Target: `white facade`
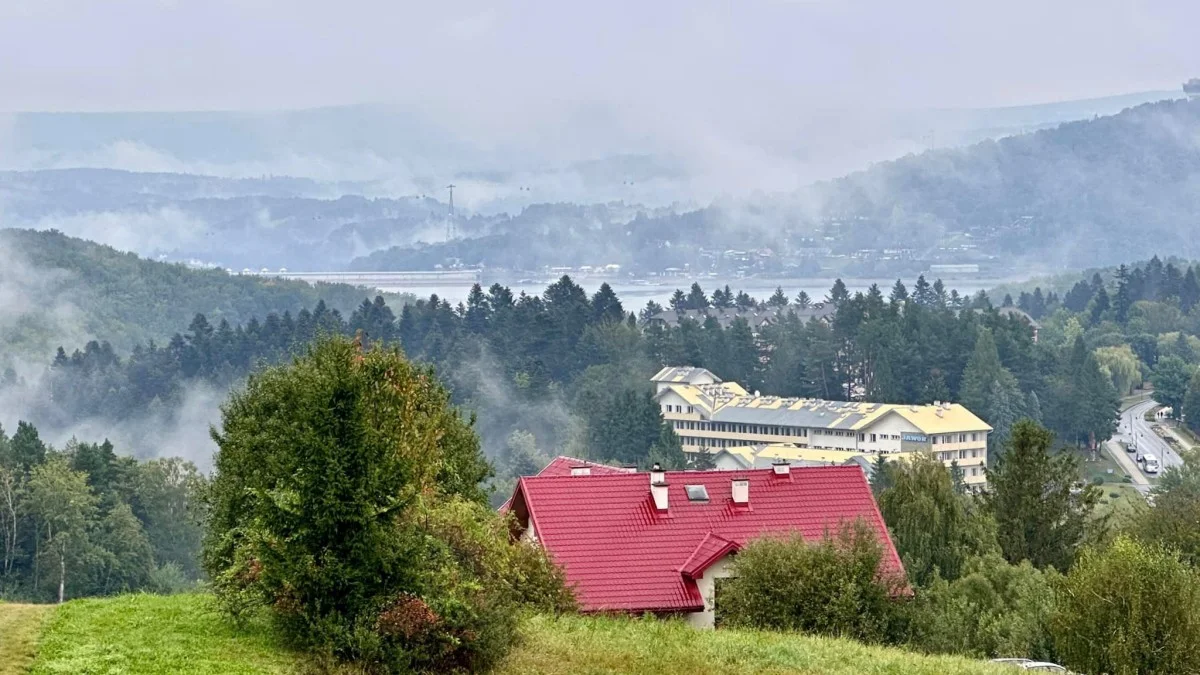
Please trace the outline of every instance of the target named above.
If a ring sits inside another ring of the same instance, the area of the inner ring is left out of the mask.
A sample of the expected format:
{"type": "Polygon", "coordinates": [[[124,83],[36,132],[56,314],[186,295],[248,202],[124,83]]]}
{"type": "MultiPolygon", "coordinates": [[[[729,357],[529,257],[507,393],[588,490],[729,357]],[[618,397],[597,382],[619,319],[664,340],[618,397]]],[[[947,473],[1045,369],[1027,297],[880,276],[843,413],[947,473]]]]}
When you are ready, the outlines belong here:
{"type": "Polygon", "coordinates": [[[695,628],[710,629],[714,628],[715,623],[716,579],[732,577],[732,569],[733,555],[727,555],[706,568],[701,577],[694,580],[704,602],[704,611],[689,613],[686,618],[689,624],[695,628]]]}
{"type": "Polygon", "coordinates": [[[957,465],[966,484],[976,490],[986,486],[987,438],[992,428],[960,405],[942,404],[914,406],[794,399],[746,394],[736,383],[724,383],[699,368],[687,376],[669,383],[656,380],[661,414],[681,439],[684,451],[714,453],[723,449],[772,444],[790,444],[800,448],[827,449],[869,454],[889,454],[905,452],[928,452],[948,466],[957,465]]]}

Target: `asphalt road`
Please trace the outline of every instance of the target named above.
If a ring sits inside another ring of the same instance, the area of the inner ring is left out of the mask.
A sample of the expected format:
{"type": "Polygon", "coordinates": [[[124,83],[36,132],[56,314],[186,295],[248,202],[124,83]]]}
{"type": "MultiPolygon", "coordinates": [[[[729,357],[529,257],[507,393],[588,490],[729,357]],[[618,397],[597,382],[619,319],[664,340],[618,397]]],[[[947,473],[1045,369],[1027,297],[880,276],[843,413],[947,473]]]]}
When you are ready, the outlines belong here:
{"type": "MultiPolygon", "coordinates": [[[[1120,417],[1118,430],[1113,440],[1124,442],[1136,448],[1136,455],[1139,459],[1144,454],[1149,453],[1158,457],[1164,471],[1167,467],[1182,465],[1182,458],[1168,443],[1154,432],[1151,427],[1152,423],[1144,419],[1144,414],[1158,404],[1152,400],[1147,400],[1132,407],[1122,413],[1120,417]]],[[[1135,453],[1127,453],[1132,457],[1135,453]]]]}

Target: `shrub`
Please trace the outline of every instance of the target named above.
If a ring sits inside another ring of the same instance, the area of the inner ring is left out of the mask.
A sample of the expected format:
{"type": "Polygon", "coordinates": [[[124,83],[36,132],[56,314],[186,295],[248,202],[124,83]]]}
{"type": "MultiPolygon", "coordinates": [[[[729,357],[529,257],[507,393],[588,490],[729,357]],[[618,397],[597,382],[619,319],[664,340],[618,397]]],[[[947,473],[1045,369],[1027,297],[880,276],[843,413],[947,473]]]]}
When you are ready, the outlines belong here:
{"type": "Polygon", "coordinates": [[[718,621],[728,625],[850,637],[867,642],[879,642],[892,638],[896,616],[893,595],[900,590],[902,581],[880,571],[882,549],[871,531],[860,524],[817,542],[806,542],[798,533],[782,538],[764,538],[751,542],[736,557],[731,578],[723,581],[717,599],[718,621]]]}
{"type": "Polygon", "coordinates": [[[1121,535],[1105,549],[1091,548],[1085,550],[1057,590],[1056,608],[1050,624],[1056,647],[1064,664],[1079,671],[1093,673],[1171,673],[1200,672],[1200,576],[1173,552],[1156,545],[1140,543],[1121,535]]]}
{"type": "Polygon", "coordinates": [[[537,552],[512,543],[502,520],[486,508],[480,482],[489,474],[473,429],[449,404],[449,396],[429,370],[413,366],[396,351],[368,350],[345,338],[324,340],[292,364],[258,373],[222,409],[222,430],[213,433],[220,449],[209,494],[211,516],[205,543],[205,565],[219,599],[234,617],[265,605],[286,637],[322,656],[355,661],[368,670],[475,670],[487,668],[512,647],[520,604],[532,596],[543,606],[570,604],[557,571],[537,552]]]}
{"type": "Polygon", "coordinates": [[[927,589],[919,592],[908,613],[912,646],[927,652],[956,653],[982,658],[1001,657],[1023,657],[1054,660],[1053,648],[1048,631],[1048,623],[1054,605],[1053,584],[1060,576],[1051,568],[1041,572],[1026,561],[1014,566],[996,554],[968,560],[962,577],[952,582],[938,580],[927,589]]]}

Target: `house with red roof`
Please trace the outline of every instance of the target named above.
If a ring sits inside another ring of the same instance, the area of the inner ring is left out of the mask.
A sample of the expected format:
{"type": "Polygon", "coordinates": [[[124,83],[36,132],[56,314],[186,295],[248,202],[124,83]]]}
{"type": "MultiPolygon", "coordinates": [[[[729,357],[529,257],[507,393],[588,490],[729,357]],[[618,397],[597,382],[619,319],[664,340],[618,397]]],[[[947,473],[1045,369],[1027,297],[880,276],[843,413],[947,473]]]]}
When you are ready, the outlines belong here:
{"type": "Polygon", "coordinates": [[[860,520],[875,533],[885,550],[880,572],[904,580],[904,570],[863,473],[859,466],[793,467],[781,462],[768,469],[737,471],[681,471],[619,472],[521,477],[510,502],[516,536],[539,544],[562,569],[584,612],[683,614],[697,627],[713,627],[716,580],[730,575],[732,558],[748,542],[759,537],[797,533],[814,542],[860,520]]]}

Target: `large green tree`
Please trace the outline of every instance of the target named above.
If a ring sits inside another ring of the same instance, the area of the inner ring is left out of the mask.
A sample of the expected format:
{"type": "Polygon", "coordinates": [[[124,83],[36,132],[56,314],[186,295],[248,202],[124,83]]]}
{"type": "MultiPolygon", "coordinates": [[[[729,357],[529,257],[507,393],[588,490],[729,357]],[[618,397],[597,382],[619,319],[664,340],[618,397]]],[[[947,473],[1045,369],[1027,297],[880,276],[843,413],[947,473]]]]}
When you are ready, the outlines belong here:
{"type": "Polygon", "coordinates": [[[1185,361],[1177,356],[1172,355],[1160,358],[1151,375],[1151,381],[1154,387],[1152,395],[1155,401],[1165,406],[1172,407],[1172,415],[1178,415],[1182,409],[1193,370],[1185,361]]]}
{"type": "Polygon", "coordinates": [[[432,526],[448,517],[460,524],[449,532],[475,528],[487,510],[479,482],[489,474],[475,434],[430,370],[412,365],[396,350],[368,349],[347,339],[326,339],[288,366],[272,368],[252,377],[244,390],[234,393],[222,410],[221,427],[213,433],[219,448],[210,494],[211,517],[205,545],[204,564],[227,608],[244,607],[247,600],[267,606],[290,637],[347,658],[372,659],[392,669],[459,667],[484,670],[511,644],[516,612],[505,570],[484,569],[460,548],[469,544],[432,526]],[[473,503],[476,507],[451,515],[440,510],[453,503],[473,503]]]}
{"type": "Polygon", "coordinates": [[[1200,673],[1200,580],[1195,569],[1180,560],[1177,554],[1152,544],[1144,544],[1119,536],[1108,548],[1085,550],[1060,587],[1051,627],[1058,653],[1064,664],[1082,673],[1200,673]]]}
{"type": "Polygon", "coordinates": [[[971,556],[994,548],[994,536],[973,511],[969,499],[956,491],[951,473],[942,462],[922,453],[909,462],[892,463],[874,468],[878,476],[887,475],[886,486],[877,496],[880,510],[892,534],[894,543],[903,560],[910,579],[918,585],[926,585],[938,577],[953,580],[960,576],[965,561],[971,556]]]}
{"type": "Polygon", "coordinates": [[[1006,450],[987,471],[990,489],[984,494],[984,504],[997,523],[997,539],[1004,557],[1014,564],[1027,559],[1038,568],[1053,566],[1063,572],[1071,566],[1078,545],[1083,541],[1091,514],[1099,496],[1099,489],[1091,485],[1080,487],[1078,459],[1069,452],[1052,453],[1053,433],[1031,420],[1023,420],[1014,425],[1006,450]]]}

